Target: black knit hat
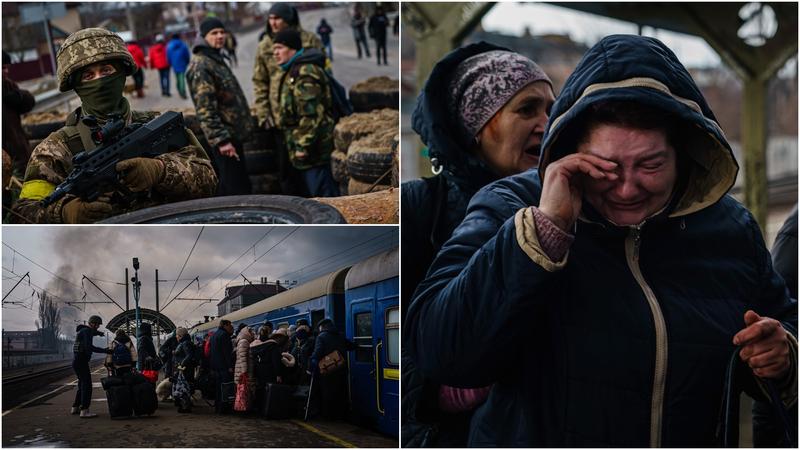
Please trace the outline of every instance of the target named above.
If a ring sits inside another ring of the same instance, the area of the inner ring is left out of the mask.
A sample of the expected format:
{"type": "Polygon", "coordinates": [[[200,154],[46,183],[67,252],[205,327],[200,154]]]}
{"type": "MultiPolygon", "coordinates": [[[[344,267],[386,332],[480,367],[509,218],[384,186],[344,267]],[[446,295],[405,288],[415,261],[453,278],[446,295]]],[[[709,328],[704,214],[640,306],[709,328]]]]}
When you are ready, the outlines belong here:
{"type": "Polygon", "coordinates": [[[294,7],[286,3],[282,2],[275,2],[271,7],[268,12],[268,14],[277,16],[281,18],[286,22],[291,25],[297,25],[297,13],[294,7]]]}
{"type": "Polygon", "coordinates": [[[223,22],[219,19],[215,17],[209,17],[202,22],[200,26],[200,33],[203,38],[212,30],[217,28],[221,28],[225,29],[223,22]]]}
{"type": "Polygon", "coordinates": [[[289,29],[285,29],[285,30],[278,32],[273,39],[274,44],[282,44],[288,47],[299,51],[302,47],[302,43],[300,34],[297,30],[289,29]]]}

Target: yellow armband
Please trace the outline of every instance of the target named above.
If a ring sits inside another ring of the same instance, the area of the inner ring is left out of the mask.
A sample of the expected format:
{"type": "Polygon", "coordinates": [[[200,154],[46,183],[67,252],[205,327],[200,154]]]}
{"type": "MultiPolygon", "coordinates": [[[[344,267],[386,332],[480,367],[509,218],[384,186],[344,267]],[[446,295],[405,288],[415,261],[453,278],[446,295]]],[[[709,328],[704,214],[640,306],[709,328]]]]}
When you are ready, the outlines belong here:
{"type": "Polygon", "coordinates": [[[42,200],[50,194],[56,189],[56,185],[44,180],[31,180],[23,183],[19,199],[42,200]]]}

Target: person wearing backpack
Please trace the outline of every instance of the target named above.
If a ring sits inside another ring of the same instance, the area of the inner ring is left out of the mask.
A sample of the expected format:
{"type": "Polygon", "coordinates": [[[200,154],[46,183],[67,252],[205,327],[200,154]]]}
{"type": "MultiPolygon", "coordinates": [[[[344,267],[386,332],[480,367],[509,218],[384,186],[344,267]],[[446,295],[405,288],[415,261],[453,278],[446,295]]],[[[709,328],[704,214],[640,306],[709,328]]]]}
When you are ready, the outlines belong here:
{"type": "Polygon", "coordinates": [[[114,376],[121,377],[131,372],[134,364],[138,357],[136,349],[131,339],[123,329],[120,328],[116,331],[114,340],[109,345],[110,354],[107,354],[104,365],[112,371],[114,376]]]}
{"type": "Polygon", "coordinates": [[[305,197],[334,197],[339,195],[339,188],[331,173],[330,161],[333,148],[333,131],[335,124],[333,113],[333,102],[329,77],[324,70],[325,54],[314,48],[303,48],[300,33],[292,29],[286,29],[276,34],[273,39],[273,55],[284,73],[279,87],[280,103],[280,110],[277,117],[278,127],[283,131],[284,145],[298,182],[297,187],[305,197]]]}

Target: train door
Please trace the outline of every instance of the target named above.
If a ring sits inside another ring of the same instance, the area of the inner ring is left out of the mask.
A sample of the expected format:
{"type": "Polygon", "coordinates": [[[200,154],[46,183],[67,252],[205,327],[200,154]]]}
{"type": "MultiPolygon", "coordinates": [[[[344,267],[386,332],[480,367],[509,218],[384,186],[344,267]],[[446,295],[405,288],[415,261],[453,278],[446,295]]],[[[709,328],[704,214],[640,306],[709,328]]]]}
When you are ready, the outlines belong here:
{"type": "Polygon", "coordinates": [[[399,344],[399,316],[398,297],[395,295],[390,297],[378,299],[374,330],[379,338],[375,338],[376,359],[375,363],[378,376],[377,408],[378,427],[382,432],[394,435],[398,434],[399,420],[399,361],[400,357],[399,344]]]}
{"type": "Polygon", "coordinates": [[[377,409],[377,401],[376,394],[378,387],[378,373],[376,372],[373,336],[374,336],[373,322],[374,318],[373,309],[373,298],[369,298],[351,302],[347,306],[347,333],[351,338],[356,347],[354,351],[350,352],[349,365],[351,403],[354,415],[363,420],[368,420],[374,417],[377,409]]]}

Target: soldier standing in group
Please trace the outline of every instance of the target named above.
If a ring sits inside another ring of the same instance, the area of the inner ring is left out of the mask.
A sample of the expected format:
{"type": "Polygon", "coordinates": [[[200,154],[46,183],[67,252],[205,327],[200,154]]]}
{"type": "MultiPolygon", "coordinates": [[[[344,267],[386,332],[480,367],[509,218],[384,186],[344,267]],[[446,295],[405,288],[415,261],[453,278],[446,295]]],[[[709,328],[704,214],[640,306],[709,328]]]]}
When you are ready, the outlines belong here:
{"type": "Polygon", "coordinates": [[[251,186],[246,169],[243,148],[243,144],[251,135],[253,126],[248,103],[237,80],[221,54],[221,49],[225,46],[226,32],[223,22],[216,18],[212,17],[204,20],[200,26],[200,35],[193,49],[193,55],[187,71],[187,79],[191,97],[196,109],[198,120],[209,143],[213,148],[212,153],[219,175],[220,180],[217,195],[245,195],[251,193],[251,186]]]}
{"type": "MultiPolygon", "coordinates": [[[[291,6],[285,3],[274,3],[269,11],[266,32],[258,45],[253,75],[253,82],[255,98],[255,110],[259,126],[267,130],[276,130],[276,117],[280,109],[279,96],[279,86],[283,73],[273,55],[273,39],[276,33],[288,29],[296,30],[300,33],[302,46],[307,49],[316,48],[324,53],[324,47],[321,41],[316,35],[301,28],[297,11],[291,6]]],[[[284,193],[293,194],[291,184],[287,179],[287,171],[291,170],[284,151],[279,151],[282,182],[284,193]]],[[[274,133],[273,138],[277,140],[276,145],[279,149],[282,145],[283,133],[274,133]]]]}
{"type": "Polygon", "coordinates": [[[132,192],[149,194],[130,201],[117,200],[110,194],[88,202],[69,193],[46,207],[40,201],[49,195],[71,173],[73,156],[81,152],[94,150],[96,146],[91,137],[91,130],[81,119],[92,114],[101,125],[112,115],[122,116],[126,124],[149,122],[158,114],[133,111],[123,93],[125,78],[136,70],[136,66],[122,39],[110,31],[100,28],[87,28],[74,33],[67,38],[57,53],[57,76],[61,93],[73,88],[81,99],[82,105],[67,117],[66,126],[48,136],[34,150],[26,168],[25,178],[19,200],[14,207],[15,218],[34,223],[90,223],[118,214],[160,204],[210,196],[216,187],[217,179],[208,157],[191,131],[185,130],[190,145],[154,158],[133,158],[117,163],[116,170],[121,176],[121,183],[132,192]]]}
{"type": "Polygon", "coordinates": [[[333,132],[335,124],[333,117],[331,90],[324,67],[325,55],[317,49],[307,49],[302,47],[300,34],[297,30],[285,29],[274,36],[273,52],[275,60],[284,74],[279,84],[280,106],[275,124],[282,130],[287,154],[299,182],[297,187],[305,197],[333,197],[339,195],[339,188],[331,173],[330,159],[333,148],[333,132]]]}

